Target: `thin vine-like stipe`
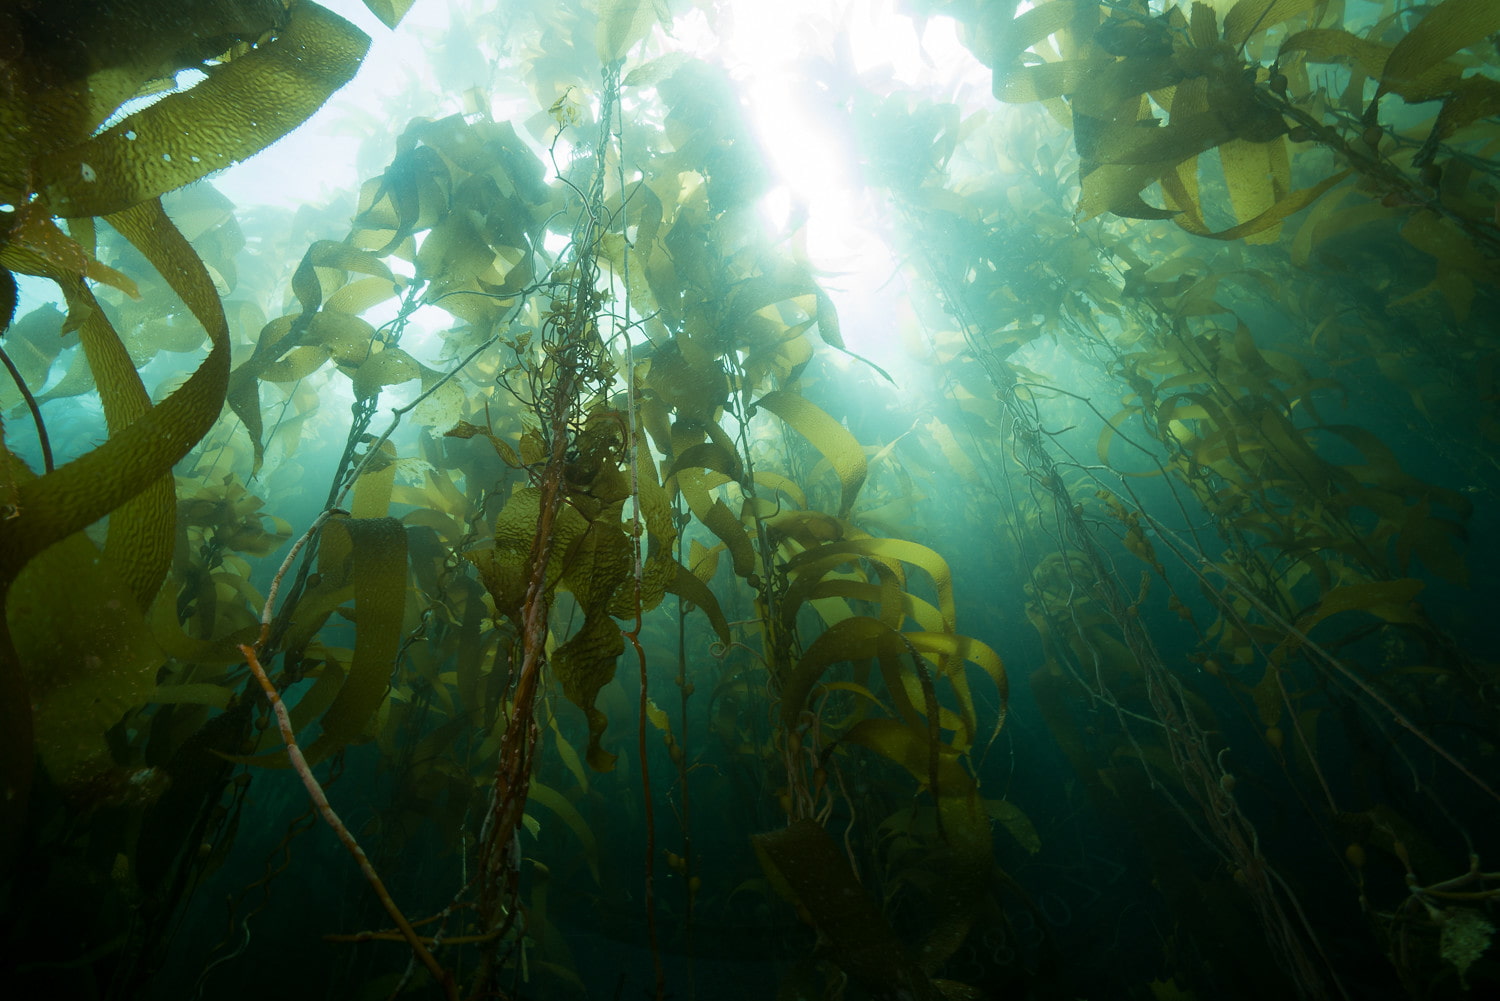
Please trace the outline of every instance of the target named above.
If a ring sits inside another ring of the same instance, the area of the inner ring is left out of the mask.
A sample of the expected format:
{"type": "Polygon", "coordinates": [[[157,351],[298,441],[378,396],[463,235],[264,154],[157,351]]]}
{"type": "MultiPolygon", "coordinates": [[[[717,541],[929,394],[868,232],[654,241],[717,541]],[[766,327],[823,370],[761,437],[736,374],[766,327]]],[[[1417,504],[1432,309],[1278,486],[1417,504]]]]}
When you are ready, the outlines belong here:
{"type": "MultiPolygon", "coordinates": [[[[1411,733],[1492,799],[1500,803],[1500,794],[1450,752],[1425,733],[1370,685],[1351,670],[1338,658],[1326,650],[1226,572],[1204,561],[1200,570],[1184,559],[1184,563],[1205,586],[1213,588],[1206,575],[1210,572],[1220,575],[1227,586],[1243,596],[1287,634],[1298,638],[1312,653],[1389,714],[1394,721],[1411,733]]],[[[1147,518],[1164,538],[1170,537],[1176,545],[1181,545],[1182,539],[1147,514],[1147,518]]]]}
{"type": "MultiPolygon", "coordinates": [[[[630,487],[631,509],[630,521],[634,620],[633,628],[624,634],[635,651],[639,663],[640,693],[638,712],[638,753],[640,764],[645,832],[643,900],[655,981],[655,999],[665,999],[665,973],[660,954],[654,895],[655,823],[648,760],[648,676],[646,656],[639,640],[643,622],[642,596],[644,575],[641,546],[643,532],[638,455],[640,428],[635,400],[636,388],[630,317],[629,246],[621,253],[624,284],[624,345],[626,377],[626,407],[628,422],[626,448],[630,487]]],[[[633,193],[627,193],[623,185],[624,142],[623,123],[614,135],[618,144],[623,199],[619,211],[621,232],[626,231],[628,202],[633,193]]],[[[619,103],[618,77],[620,66],[617,62],[605,71],[605,90],[619,103]]]]}
{"type": "Polygon", "coordinates": [[[0,358],[27,404],[37,430],[45,471],[49,473],[54,470],[54,460],[49,438],[37,402],[25,382],[20,372],[4,350],[0,348],[0,358]]]}
{"type": "Polygon", "coordinates": [[[270,680],[259,662],[255,647],[242,643],[239,647],[273,709],[289,759],[321,816],[335,832],[356,863],[408,944],[441,987],[448,1001],[457,1001],[457,991],[451,974],[438,963],[389,894],[365,853],[334,811],[296,742],[289,715],[280,694],[270,680]]]}
{"type": "Polygon", "coordinates": [[[350,513],[337,507],[331,507],[320,514],[304,534],[293,544],[274,577],[268,592],[261,616],[261,629],[254,648],[258,650],[264,645],[268,637],[277,596],[284,577],[301,549],[332,516],[350,513]]]}
{"type": "Polygon", "coordinates": [[[404,416],[427,399],[461,371],[483,352],[499,341],[499,334],[489,338],[476,347],[455,366],[409,403],[402,407],[392,409],[392,419],[390,424],[376,440],[368,445],[360,461],[348,475],[345,483],[336,496],[337,501],[343,500],[363,473],[364,469],[398,428],[404,416]]]}

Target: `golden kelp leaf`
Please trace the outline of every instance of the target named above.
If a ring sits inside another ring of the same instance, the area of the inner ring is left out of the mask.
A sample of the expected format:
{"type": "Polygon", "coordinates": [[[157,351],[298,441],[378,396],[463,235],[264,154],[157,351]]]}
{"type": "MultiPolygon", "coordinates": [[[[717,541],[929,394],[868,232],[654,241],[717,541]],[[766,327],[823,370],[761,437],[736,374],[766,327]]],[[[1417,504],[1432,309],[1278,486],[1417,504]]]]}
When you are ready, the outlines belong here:
{"type": "Polygon", "coordinates": [[[384,518],[388,513],[398,467],[396,447],[387,439],[381,443],[377,454],[361,464],[361,472],[355,482],[350,512],[354,519],[384,518]]]}
{"type": "Polygon", "coordinates": [[[113,764],[105,735],[131,709],[148,701],[163,656],[148,632],[134,597],[91,541],[76,533],[36,557],[24,568],[9,591],[5,611],[11,636],[29,689],[37,750],[54,781],[64,786],[80,783],[113,764]]]}
{"type": "Polygon", "coordinates": [[[768,471],[756,470],[753,477],[756,484],[782,493],[788,498],[799,508],[806,508],[808,503],[805,494],[795,481],[781,474],[768,471]]]}
{"type": "MultiPolygon", "coordinates": [[[[341,290],[346,286],[345,272],[349,271],[366,274],[380,280],[389,295],[399,290],[402,282],[396,278],[384,261],[374,254],[337,241],[319,240],[311,244],[299,262],[292,279],[292,288],[305,314],[316,312],[323,304],[325,289],[317,268],[327,269],[335,272],[327,289],[329,295],[341,290]]],[[[362,312],[358,309],[340,308],[342,312],[362,312]]]]}
{"type": "Polygon", "coordinates": [[[851,868],[843,850],[815,821],[795,819],[783,829],[751,837],[757,853],[771,883],[808,913],[826,945],[828,958],[874,995],[909,998],[913,1001],[940,1001],[940,994],[911,957],[851,868]]]}
{"type": "MultiPolygon", "coordinates": [[[[1279,229],[1273,229],[1284,219],[1313,203],[1326,192],[1347,178],[1353,171],[1345,169],[1308,188],[1300,189],[1285,196],[1259,214],[1237,225],[1218,232],[1209,232],[1204,228],[1191,224],[1181,217],[1175,220],[1180,227],[1199,236],[1223,240],[1234,240],[1262,234],[1260,238],[1246,240],[1251,243],[1272,242],[1279,234],[1279,229]],[[1263,236],[1268,229],[1272,231],[1271,236],[1263,236]]],[[[1298,230],[1297,240],[1301,238],[1303,230],[1298,230]]]]}
{"type": "Polygon", "coordinates": [[[1411,578],[1387,581],[1371,581],[1337,587],[1323,596],[1316,606],[1296,620],[1298,629],[1305,633],[1324,619],[1341,612],[1355,610],[1364,611],[1390,622],[1421,622],[1421,615],[1409,607],[1410,603],[1425,586],[1425,582],[1411,578]]]}
{"type": "Polygon", "coordinates": [[[1116,64],[1112,59],[1079,59],[1027,66],[1002,75],[997,72],[994,79],[993,93],[996,98],[1007,103],[1028,103],[1075,93],[1100,73],[1116,64]]]}
{"type": "MultiPolygon", "coordinates": [[[[1268,142],[1252,142],[1242,139],[1234,139],[1219,145],[1218,150],[1234,212],[1241,225],[1253,220],[1259,221],[1285,194],[1290,184],[1290,173],[1284,138],[1279,137],[1268,142]]],[[[1271,243],[1280,235],[1279,222],[1272,220],[1245,234],[1246,243],[1271,243]]]]}
{"type": "MultiPolygon", "coordinates": [[[[887,660],[901,652],[899,633],[882,621],[866,616],[853,616],[833,624],[814,640],[783,679],[781,698],[781,723],[789,732],[797,727],[810,695],[820,678],[830,665],[844,661],[864,660],[877,656],[887,660]]],[[[919,720],[898,679],[887,674],[887,687],[904,719],[916,727],[919,720]]]]}
{"type": "Polygon", "coordinates": [[[253,642],[258,630],[258,622],[252,627],[212,639],[204,639],[187,636],[178,620],[176,609],[177,596],[169,589],[162,589],[158,594],[150,609],[147,621],[154,641],[163,653],[183,663],[211,666],[227,666],[243,662],[243,656],[238,649],[238,644],[253,642]]]}
{"type": "Polygon", "coordinates": [[[716,596],[696,574],[678,565],[676,574],[667,586],[669,592],[677,595],[685,601],[702,610],[708,617],[720,642],[726,644],[731,643],[731,635],[728,622],[721,609],[716,596]]]}
{"type": "Polygon", "coordinates": [[[778,390],[767,394],[755,402],[754,406],[770,410],[803,436],[828,460],[840,482],[842,489],[839,517],[845,517],[851,509],[867,474],[867,467],[862,448],[850,432],[820,408],[796,393],[778,390]]]}
{"type": "Polygon", "coordinates": [[[364,0],[366,7],[388,27],[394,30],[416,0],[364,0]]]}
{"type": "Polygon", "coordinates": [[[720,555],[724,549],[723,545],[716,546],[711,549],[696,539],[692,539],[690,545],[690,550],[687,568],[701,581],[707,584],[716,574],[720,555]]]}
{"type": "Polygon", "coordinates": [[[656,461],[652,455],[648,436],[637,433],[635,437],[635,469],[636,493],[641,515],[649,534],[657,539],[663,551],[669,551],[678,534],[673,519],[671,502],[659,476],[656,461]]]}
{"type": "Polygon", "coordinates": [[[329,349],[321,345],[307,345],[294,348],[277,361],[264,366],[258,375],[262,381],[276,383],[292,383],[307,377],[326,364],[330,357],[329,349]]]}
{"type": "Polygon", "coordinates": [[[958,476],[966,481],[973,483],[978,481],[977,469],[959,444],[950,427],[934,416],[923,427],[930,434],[945,458],[958,476]]]}
{"type": "Polygon", "coordinates": [[[584,853],[584,860],[597,885],[600,879],[597,842],[582,815],[570,801],[555,789],[533,778],[529,787],[528,800],[544,806],[559,818],[579,840],[584,853]]]}
{"type": "Polygon", "coordinates": [[[901,563],[908,563],[919,567],[927,573],[933,582],[945,632],[952,632],[955,626],[956,608],[952,587],[951,571],[940,555],[930,548],[905,540],[881,538],[862,538],[831,542],[799,554],[787,562],[786,571],[799,576],[810,573],[820,577],[838,564],[858,555],[899,570],[901,563]]]}
{"type": "Polygon", "coordinates": [[[1040,837],[1030,819],[1019,807],[1007,800],[991,800],[985,799],[983,805],[986,815],[1000,823],[1017,843],[1030,854],[1035,854],[1040,851],[1041,846],[1040,837]]]}
{"type": "Polygon", "coordinates": [[[933,750],[926,727],[914,727],[895,719],[873,718],[861,721],[844,734],[842,741],[867,747],[906,769],[927,791],[941,799],[966,797],[975,790],[974,779],[963,766],[959,754],[942,745],[937,746],[936,790],[931,789],[932,773],[929,753],[933,750]]]}
{"type": "Polygon", "coordinates": [[[1480,76],[1469,76],[1459,81],[1445,100],[1432,133],[1437,139],[1445,139],[1466,126],[1480,119],[1500,115],[1500,81],[1480,76]]]}
{"type": "Polygon", "coordinates": [[[1109,148],[1099,150],[1104,162],[1083,176],[1079,211],[1081,218],[1088,219],[1107,211],[1133,218],[1167,218],[1177,213],[1148,206],[1138,195],[1141,190],[1180,163],[1234,137],[1234,129],[1217,113],[1211,110],[1159,128],[1138,127],[1128,132],[1114,132],[1109,148]]]}
{"type": "MultiPolygon", "coordinates": [[[[822,580],[811,590],[808,600],[813,601],[829,597],[836,597],[866,601],[877,605],[890,599],[884,586],[865,581],[842,578],[827,578],[822,580]]],[[[899,590],[899,607],[903,616],[912,618],[922,630],[929,632],[942,632],[941,614],[937,608],[924,600],[904,590],[899,590]]]]}
{"type": "MultiPolygon", "coordinates": [[[[912,632],[903,634],[906,640],[913,648],[922,653],[940,655],[942,662],[953,665],[944,669],[946,674],[956,677],[964,662],[971,662],[981,669],[994,685],[998,700],[997,717],[989,742],[996,738],[1007,717],[1009,696],[1008,679],[1003,662],[991,647],[977,639],[948,632],[912,632]]],[[[974,707],[966,699],[961,708],[966,723],[972,728],[974,717],[974,707]]]]}
{"type": "MultiPolygon", "coordinates": [[[[172,475],[166,473],[111,513],[104,553],[133,595],[139,608],[148,608],[171,566],[174,537],[175,492],[172,475]]],[[[151,401],[129,354],[93,294],[76,274],[54,275],[70,306],[70,317],[76,310],[84,315],[77,328],[111,434],[117,435],[151,408],[151,401]]]]}
{"type": "Polygon", "coordinates": [[[57,282],[86,277],[112,286],[139,300],[140,294],[134,281],[117,271],[104,265],[74,239],[60,230],[51,218],[40,212],[32,211],[19,213],[19,219],[0,244],[0,265],[11,271],[48,278],[57,282]]]}
{"type": "Polygon", "coordinates": [[[701,442],[683,449],[674,459],[665,477],[668,481],[682,469],[711,469],[732,480],[738,480],[742,474],[741,464],[737,453],[731,448],[726,448],[718,442],[701,442]]]}
{"type": "Polygon", "coordinates": [[[598,7],[598,22],[596,32],[596,48],[601,62],[607,65],[624,59],[629,50],[647,34],[657,21],[656,0],[600,0],[598,7]]]}
{"type": "Polygon", "coordinates": [[[1224,17],[1224,42],[1238,49],[1252,34],[1264,31],[1293,17],[1311,10],[1320,0],[1239,0],[1224,17]]]}
{"type": "Polygon", "coordinates": [[[1050,36],[1069,27],[1083,12],[1093,13],[1097,5],[1087,0],[1053,0],[1036,5],[1010,21],[993,22],[993,30],[986,39],[976,38],[973,45],[977,55],[982,50],[984,63],[996,71],[997,78],[1008,72],[1016,60],[1028,49],[1050,36]]]}
{"type": "Polygon", "coordinates": [[[1354,64],[1369,77],[1379,78],[1392,50],[1391,46],[1362,38],[1342,29],[1314,28],[1295,33],[1282,42],[1280,53],[1302,52],[1304,59],[1313,62],[1330,62],[1345,60],[1354,64]]]}
{"type": "Polygon", "coordinates": [[[217,295],[197,257],[154,200],[114,216],[109,222],[132,242],[163,275],[208,332],[213,346],[204,362],[178,390],[100,446],[41,477],[17,485],[15,492],[18,514],[0,524],[0,580],[13,576],[36,552],[99,519],[170,472],[173,465],[202,437],[217,419],[227,387],[229,348],[227,327],[217,295]]]}
{"type": "Polygon", "coordinates": [[[624,642],[620,629],[606,613],[587,615],[581,628],[552,654],[551,668],[561,683],[564,696],[584,711],[590,736],[585,758],[595,771],[606,772],[613,769],[616,755],[603,750],[600,739],[608,724],[608,717],[594,705],[599,690],[613,678],[617,661],[624,648],[624,642]]]}
{"type": "Polygon", "coordinates": [[[699,520],[712,532],[725,543],[731,555],[735,574],[743,578],[755,570],[755,554],[750,538],[742,521],[732,513],[723,500],[717,499],[699,516],[699,520]]]}
{"type": "Polygon", "coordinates": [[[1426,13],[1413,29],[1395,44],[1380,76],[1380,93],[1394,92],[1413,103],[1431,99],[1451,89],[1458,81],[1461,71],[1446,62],[1451,55],[1500,31],[1500,5],[1491,0],[1445,0],[1426,13]]]}
{"type": "Polygon", "coordinates": [[[348,566],[324,568],[320,557],[320,572],[345,575],[352,583],[357,623],[354,655],[348,676],[322,720],[321,733],[306,750],[306,760],[315,765],[360,736],[385,699],[404,621],[407,563],[405,530],[395,518],[368,519],[334,519],[326,523],[322,531],[323,544],[341,535],[347,540],[348,566]]]}
{"type": "Polygon", "coordinates": [[[377,395],[384,386],[397,385],[421,377],[425,368],[400,347],[385,346],[382,350],[372,350],[364,361],[358,365],[351,379],[356,400],[367,400],[377,395]]]}
{"type": "Polygon", "coordinates": [[[369,45],[369,38],[348,22],[315,3],[302,0],[291,5],[286,26],[274,40],[212,70],[209,76],[187,91],[171,94],[82,144],[42,156],[35,165],[38,186],[53,213],[64,217],[97,216],[119,211],[192,182],[257,153],[301,124],[355,74],[369,45]]]}

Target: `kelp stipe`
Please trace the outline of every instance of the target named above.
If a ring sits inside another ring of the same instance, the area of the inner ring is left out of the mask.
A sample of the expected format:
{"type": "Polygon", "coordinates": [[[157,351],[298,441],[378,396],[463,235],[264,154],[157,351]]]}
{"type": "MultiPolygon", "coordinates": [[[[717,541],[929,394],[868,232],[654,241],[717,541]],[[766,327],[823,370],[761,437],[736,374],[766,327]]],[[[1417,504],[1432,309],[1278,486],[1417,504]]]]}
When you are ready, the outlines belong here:
{"type": "MultiPolygon", "coordinates": [[[[1461,616],[1488,556],[1484,512],[1494,499],[1493,347],[1482,320],[1495,305],[1492,9],[1472,0],[1359,16],[1335,2],[918,5],[918,18],[950,17],[992,75],[987,93],[933,96],[833,51],[793,70],[859,155],[869,217],[904,257],[903,316],[881,317],[927,355],[876,371],[860,358],[870,317],[805,255],[803,234],[772,233],[759,202],[774,186],[732,75],[677,43],[720,15],[615,0],[487,10],[420,44],[442,49],[444,73],[484,65],[493,93],[464,82],[442,115],[359,126],[381,157],[355,198],[273,221],[234,211],[204,185],[166,201],[202,267],[174,272],[154,204],[91,203],[95,154],[46,149],[52,196],[118,220],[123,242],[85,215],[50,230],[19,205],[6,253],[57,282],[86,351],[38,407],[98,386],[112,445],[180,399],[149,405],[141,372],[153,353],[216,331],[213,415],[172,440],[139,489],[89,482],[77,505],[110,504],[107,532],[72,529],[20,568],[45,519],[0,528],[13,567],[9,627],[32,688],[42,761],[21,881],[36,932],[22,974],[107,996],[234,993],[249,970],[279,969],[288,992],[425,996],[750,996],[976,998],[1000,996],[1453,996],[1492,985],[1495,666],[1461,616]],[[303,550],[282,548],[333,508],[303,550]],[[93,901],[86,928],[59,908],[93,901]],[[934,393],[908,395],[924,366],[934,393]]],[[[305,46],[336,23],[304,3],[243,9],[236,34],[139,50],[158,61],[228,51],[210,81],[305,70],[321,79],[354,45],[305,46]],[[288,37],[328,61],[252,56],[288,37]]],[[[161,144],[176,104],[129,137],[100,125],[101,163],[163,185],[181,151],[161,144]]],[[[59,315],[41,309],[10,327],[19,371],[40,391],[59,315]]],[[[0,502],[42,496],[17,457],[0,502]]],[[[87,43],[103,63],[135,36],[87,43]]],[[[369,4],[391,25],[409,4],[369,4]]]]}

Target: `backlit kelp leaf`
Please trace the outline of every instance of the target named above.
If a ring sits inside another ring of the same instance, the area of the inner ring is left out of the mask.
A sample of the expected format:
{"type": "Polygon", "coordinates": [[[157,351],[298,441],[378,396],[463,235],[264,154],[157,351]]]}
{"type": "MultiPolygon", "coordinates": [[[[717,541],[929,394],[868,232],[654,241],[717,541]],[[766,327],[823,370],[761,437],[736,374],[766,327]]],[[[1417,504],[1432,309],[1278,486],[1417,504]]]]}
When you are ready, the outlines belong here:
{"type": "Polygon", "coordinates": [[[837,566],[858,557],[874,560],[899,571],[901,564],[906,563],[920,567],[932,580],[943,622],[943,631],[952,632],[955,626],[956,606],[953,592],[951,571],[940,555],[930,548],[905,540],[881,538],[862,538],[830,542],[796,555],[785,564],[788,573],[798,577],[809,575],[819,578],[837,566]]]}
{"type": "MultiPolygon", "coordinates": [[[[346,272],[362,273],[382,280],[391,292],[397,292],[404,282],[395,277],[385,262],[375,255],[347,244],[329,240],[319,240],[311,244],[299,262],[292,278],[292,288],[305,315],[318,311],[322,306],[326,294],[333,294],[347,285],[346,272]],[[320,268],[334,272],[326,286],[318,272],[320,268]]],[[[344,312],[359,312],[363,310],[340,309],[344,312]]]]}
{"type": "Polygon", "coordinates": [[[1432,134],[1436,139],[1445,139],[1479,119],[1500,115],[1500,81],[1481,76],[1470,76],[1462,79],[1454,86],[1444,101],[1432,134]]]}
{"type": "Polygon", "coordinates": [[[754,406],[768,410],[780,417],[814,446],[828,460],[840,482],[842,491],[838,516],[845,517],[851,509],[867,474],[867,465],[861,446],[851,433],[824,411],[799,394],[778,390],[767,394],[755,402],[754,406]]]}
{"type": "MultiPolygon", "coordinates": [[[[821,599],[835,597],[859,600],[877,604],[890,600],[890,595],[884,586],[864,581],[841,578],[826,578],[821,580],[811,589],[807,600],[815,602],[821,599]]],[[[904,590],[898,589],[897,598],[902,615],[911,618],[922,630],[939,633],[942,629],[941,613],[936,607],[904,590]]]]}
{"type": "Polygon", "coordinates": [[[378,453],[360,464],[360,476],[355,480],[352,499],[349,510],[354,519],[382,518],[387,515],[391,501],[398,464],[396,447],[389,441],[382,441],[378,453]]]}
{"type": "Polygon", "coordinates": [[[994,80],[993,93],[996,98],[1007,103],[1028,103],[1075,93],[1101,72],[1115,65],[1115,60],[1094,58],[1060,61],[1023,67],[1002,75],[997,72],[994,80]]]}
{"type": "Polygon", "coordinates": [[[354,371],[352,380],[355,399],[364,400],[374,397],[386,386],[397,385],[431,373],[400,347],[386,346],[379,350],[372,350],[354,371]]]}
{"type": "Polygon", "coordinates": [[[286,27],[271,41],[234,60],[211,68],[208,77],[187,91],[173,94],[131,115],[87,142],[42,156],[35,165],[37,185],[52,212],[63,217],[106,215],[173,190],[257,153],[301,124],[356,72],[370,43],[366,34],[316,3],[301,0],[290,7],[286,27]]]}
{"type": "Polygon", "coordinates": [[[629,50],[647,34],[657,21],[657,0],[600,0],[598,7],[598,22],[596,32],[596,48],[601,62],[607,65],[624,59],[629,50]]]}
{"type": "Polygon", "coordinates": [[[230,51],[257,39],[275,27],[285,8],[278,0],[175,0],[144,4],[30,4],[6,9],[5,33],[11,47],[7,59],[10,83],[0,104],[0,133],[8,138],[0,153],[0,184],[8,200],[30,189],[34,174],[24,161],[88,138],[126,102],[172,87],[172,77],[180,70],[200,67],[206,61],[227,59],[230,51]]]}
{"type": "Polygon", "coordinates": [[[38,211],[21,213],[0,244],[0,265],[9,271],[42,277],[58,282],[86,277],[112,286],[139,300],[140,294],[134,281],[117,271],[104,265],[74,239],[60,230],[51,218],[38,211]]]}
{"type": "MultiPolygon", "coordinates": [[[[911,632],[903,634],[907,642],[919,652],[938,656],[940,664],[957,688],[962,679],[959,673],[964,662],[974,663],[992,681],[998,701],[995,725],[989,739],[990,744],[997,737],[1008,715],[1009,690],[1008,679],[1003,662],[993,649],[980,640],[948,632],[911,632]]],[[[964,696],[961,708],[967,726],[972,731],[974,723],[974,710],[965,689],[961,689],[964,696]]]]}
{"type": "Polygon", "coordinates": [[[228,381],[228,333],[219,300],[201,264],[155,200],[111,216],[110,223],[137,246],[174,288],[208,332],[212,347],[205,361],[179,389],[100,446],[47,474],[16,486],[19,514],[0,525],[0,581],[12,576],[36,552],[99,519],[167,473],[216,421],[228,381]]]}
{"type": "Polygon", "coordinates": [[[1208,111],[1160,128],[1137,128],[1130,132],[1114,131],[1107,148],[1102,146],[1098,154],[1105,161],[1083,176],[1079,211],[1082,218],[1091,218],[1106,211],[1132,218],[1168,218],[1177,212],[1150,207],[1140,197],[1139,192],[1178,164],[1235,137],[1234,129],[1217,113],[1208,111]]]}
{"type": "Polygon", "coordinates": [[[1080,14],[1097,17],[1097,4],[1089,0],[1052,0],[1034,6],[1010,21],[992,21],[987,26],[992,29],[985,38],[976,38],[973,43],[977,55],[981,52],[983,61],[999,76],[1008,72],[1023,53],[1039,42],[1081,20],[1080,14]]]}
{"type": "Polygon", "coordinates": [[[1259,223],[1258,227],[1243,234],[1247,243],[1273,243],[1280,235],[1279,219],[1266,218],[1271,209],[1283,201],[1290,184],[1290,166],[1284,138],[1279,137],[1268,142],[1250,142],[1243,139],[1234,139],[1219,145],[1218,151],[1235,216],[1242,226],[1253,220],[1259,223]]]}
{"type": "Polygon", "coordinates": [[[416,0],[364,0],[365,6],[389,28],[395,29],[416,0]]]}
{"type": "MultiPolygon", "coordinates": [[[[696,507],[694,511],[700,522],[724,542],[730,553],[735,574],[743,578],[748,577],[755,570],[755,555],[753,546],[744,524],[729,508],[722,499],[716,498],[700,512],[696,507]]],[[[691,496],[685,490],[684,496],[691,496]]]]}
{"type": "Polygon", "coordinates": [[[1223,32],[1224,41],[1237,49],[1255,33],[1263,32],[1291,18],[1307,12],[1322,0],[1239,0],[1224,17],[1223,32]]]}
{"type": "Polygon", "coordinates": [[[1301,52],[1303,58],[1311,62],[1325,62],[1346,61],[1355,65],[1367,76],[1378,79],[1392,51],[1391,46],[1360,37],[1342,29],[1324,28],[1312,28],[1295,33],[1284,40],[1279,48],[1282,53],[1301,52]]]}
{"type": "Polygon", "coordinates": [[[1451,55],[1500,31],[1500,6],[1490,0],[1445,0],[1427,12],[1411,31],[1396,43],[1380,74],[1379,93],[1394,92],[1413,103],[1430,100],[1452,89],[1461,77],[1461,71],[1446,62],[1451,55]]]}
{"type": "MultiPolygon", "coordinates": [[[[1199,223],[1190,222],[1182,215],[1173,220],[1185,230],[1199,236],[1229,241],[1261,234],[1277,226],[1284,219],[1308,206],[1350,176],[1352,170],[1343,170],[1308,188],[1300,189],[1283,197],[1257,215],[1235,226],[1216,232],[1210,232],[1199,223]]],[[[1277,229],[1274,236],[1246,242],[1270,242],[1280,233],[1277,229]]],[[[1303,232],[1299,229],[1297,239],[1301,238],[1303,232]]]]}
{"type": "Polygon", "coordinates": [[[701,442],[684,449],[676,455],[666,475],[666,479],[670,479],[683,469],[708,469],[716,471],[731,480],[738,480],[742,474],[741,464],[737,453],[731,448],[726,448],[718,442],[701,442]]]}

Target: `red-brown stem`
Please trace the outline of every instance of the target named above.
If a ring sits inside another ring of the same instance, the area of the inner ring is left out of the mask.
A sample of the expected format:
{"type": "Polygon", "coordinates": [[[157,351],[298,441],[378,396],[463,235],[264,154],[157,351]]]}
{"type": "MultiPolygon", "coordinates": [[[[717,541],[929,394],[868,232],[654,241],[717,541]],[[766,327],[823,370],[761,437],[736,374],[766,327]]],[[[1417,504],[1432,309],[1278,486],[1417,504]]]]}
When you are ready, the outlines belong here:
{"type": "Polygon", "coordinates": [[[337,514],[347,514],[348,512],[338,508],[329,508],[319,515],[305,533],[294,542],[274,577],[268,591],[261,618],[261,627],[254,649],[259,650],[268,640],[277,595],[283,580],[298,553],[328,519],[337,514]]]}
{"type": "Polygon", "coordinates": [[[289,716],[280,694],[271,682],[259,662],[255,647],[241,643],[240,649],[272,707],[292,766],[299,776],[316,808],[352,856],[406,942],[442,988],[448,1001],[457,1001],[457,992],[452,976],[438,963],[394,901],[362,849],[332,808],[321,786],[313,774],[296,741],[289,716]]]}

